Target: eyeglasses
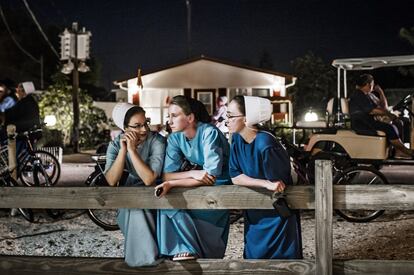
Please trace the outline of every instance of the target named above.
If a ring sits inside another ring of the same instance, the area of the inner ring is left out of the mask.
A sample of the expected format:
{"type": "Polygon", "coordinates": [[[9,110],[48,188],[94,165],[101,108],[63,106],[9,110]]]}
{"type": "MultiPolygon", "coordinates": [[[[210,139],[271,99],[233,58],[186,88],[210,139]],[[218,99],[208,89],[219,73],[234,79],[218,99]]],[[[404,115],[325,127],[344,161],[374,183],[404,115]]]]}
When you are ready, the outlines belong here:
{"type": "Polygon", "coordinates": [[[131,125],[127,125],[128,128],[136,129],[140,129],[144,127],[146,127],[150,124],[150,120],[151,119],[147,118],[145,123],[141,124],[137,123],[139,124],[131,125]]]}
{"type": "Polygon", "coordinates": [[[231,115],[227,114],[227,119],[230,119],[240,117],[244,117],[244,115],[231,115]]]}

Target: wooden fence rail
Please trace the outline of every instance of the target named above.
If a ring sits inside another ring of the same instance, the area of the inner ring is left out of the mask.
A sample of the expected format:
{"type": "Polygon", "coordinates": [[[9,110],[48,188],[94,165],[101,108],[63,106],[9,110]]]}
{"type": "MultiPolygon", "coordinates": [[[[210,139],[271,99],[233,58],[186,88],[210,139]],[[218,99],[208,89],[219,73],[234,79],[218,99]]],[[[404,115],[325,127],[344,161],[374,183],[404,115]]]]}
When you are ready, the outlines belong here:
{"type": "MultiPolygon", "coordinates": [[[[119,188],[107,187],[56,187],[52,188],[26,187],[0,187],[0,208],[42,208],[75,209],[97,208],[101,209],[120,208],[175,209],[273,209],[271,194],[267,190],[249,188],[231,185],[226,186],[187,188],[180,188],[172,189],[165,198],[157,199],[154,195],[154,187],[123,187],[119,188]]],[[[414,185],[334,185],[333,190],[333,205],[335,209],[368,209],[407,210],[414,209],[414,185]]],[[[290,186],[286,188],[287,199],[291,207],[297,209],[315,209],[315,186],[290,186]]]]}
{"type": "MultiPolygon", "coordinates": [[[[414,274],[414,261],[373,261],[369,260],[333,261],[332,232],[332,209],[379,209],[414,210],[414,186],[402,185],[377,186],[357,185],[332,186],[331,162],[326,160],[317,160],[316,165],[316,186],[290,186],[286,191],[289,204],[295,209],[315,209],[316,225],[315,236],[316,250],[315,261],[303,260],[216,260],[202,259],[181,263],[166,261],[156,267],[130,268],[121,259],[103,258],[43,257],[18,256],[0,256],[0,274],[133,274],[236,274],[323,274],[414,274]]],[[[0,187],[0,208],[39,208],[74,209],[97,208],[101,209],[120,208],[175,209],[272,209],[272,199],[270,193],[262,189],[254,189],[236,186],[219,186],[215,187],[181,188],[174,189],[165,197],[160,199],[154,198],[154,188],[69,187],[42,188],[14,187],[0,187]]]]}

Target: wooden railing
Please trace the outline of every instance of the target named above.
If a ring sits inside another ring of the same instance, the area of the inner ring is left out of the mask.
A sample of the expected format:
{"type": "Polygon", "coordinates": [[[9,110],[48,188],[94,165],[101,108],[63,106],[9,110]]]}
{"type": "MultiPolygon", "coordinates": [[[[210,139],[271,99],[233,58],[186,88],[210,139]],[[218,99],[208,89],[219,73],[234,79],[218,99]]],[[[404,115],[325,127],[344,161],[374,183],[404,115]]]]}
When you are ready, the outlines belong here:
{"type": "MultiPolygon", "coordinates": [[[[379,186],[359,185],[340,185],[332,186],[332,169],[330,161],[319,159],[316,163],[316,186],[289,186],[286,191],[289,204],[296,209],[315,209],[316,227],[315,243],[316,247],[315,261],[309,260],[232,260],[202,259],[180,263],[165,261],[156,267],[130,268],[121,259],[107,258],[40,257],[26,256],[0,256],[0,274],[109,274],[160,274],[200,274],[204,273],[227,274],[355,274],[414,274],[414,261],[393,261],[357,260],[341,261],[333,260],[332,214],[334,209],[367,209],[414,210],[414,186],[404,185],[383,185],[379,186]]],[[[271,193],[265,190],[234,186],[216,186],[214,187],[182,188],[171,189],[167,196],[160,199],[154,198],[154,189],[150,187],[135,188],[131,187],[114,188],[108,187],[58,187],[52,188],[4,187],[0,188],[0,208],[37,208],[76,209],[97,208],[101,209],[120,208],[174,209],[273,209],[271,193]]]]}

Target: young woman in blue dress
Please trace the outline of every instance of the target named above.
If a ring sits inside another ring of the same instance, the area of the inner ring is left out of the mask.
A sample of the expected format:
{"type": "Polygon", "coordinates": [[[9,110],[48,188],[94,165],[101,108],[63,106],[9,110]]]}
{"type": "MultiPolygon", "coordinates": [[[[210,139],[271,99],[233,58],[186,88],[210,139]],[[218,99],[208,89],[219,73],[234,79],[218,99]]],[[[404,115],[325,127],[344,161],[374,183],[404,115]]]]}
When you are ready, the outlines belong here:
{"type": "MultiPolygon", "coordinates": [[[[154,184],[156,179],[161,175],[165,154],[165,141],[163,137],[157,133],[150,131],[144,111],[141,107],[126,103],[119,103],[114,107],[113,114],[113,119],[115,124],[125,132],[117,137],[109,144],[106,154],[107,158],[105,170],[105,176],[109,185],[114,186],[148,186],[154,184]],[[119,183],[125,169],[129,174],[125,182],[119,183]]],[[[156,212],[152,210],[132,209],[119,209],[117,219],[118,224],[125,238],[124,247],[126,263],[130,266],[141,266],[154,265],[159,262],[159,253],[156,236],[156,212]]]]}
{"type": "MultiPolygon", "coordinates": [[[[209,123],[210,119],[205,107],[202,103],[194,99],[183,96],[177,96],[172,99],[168,110],[169,118],[169,125],[172,131],[168,138],[164,168],[163,183],[157,186],[155,192],[160,197],[165,196],[171,188],[180,187],[211,186],[215,185],[230,184],[230,180],[228,172],[229,143],[219,129],[209,123]],[[201,170],[182,171],[181,166],[186,161],[200,166],[201,170]]],[[[227,242],[229,226],[229,216],[227,210],[159,210],[158,215],[158,237],[160,253],[171,258],[175,261],[199,258],[223,258],[227,242]]]]}
{"type": "MultiPolygon", "coordinates": [[[[233,183],[241,186],[265,188],[272,192],[282,192],[286,185],[292,184],[289,156],[285,150],[277,141],[273,135],[267,132],[258,130],[257,124],[270,120],[273,108],[269,100],[260,97],[242,96],[236,96],[229,104],[227,112],[227,125],[232,136],[230,163],[230,174],[233,183]]],[[[244,259],[293,259],[302,258],[302,250],[300,224],[299,217],[296,211],[288,219],[280,216],[277,210],[248,210],[244,211],[245,230],[244,235],[244,259]]]]}

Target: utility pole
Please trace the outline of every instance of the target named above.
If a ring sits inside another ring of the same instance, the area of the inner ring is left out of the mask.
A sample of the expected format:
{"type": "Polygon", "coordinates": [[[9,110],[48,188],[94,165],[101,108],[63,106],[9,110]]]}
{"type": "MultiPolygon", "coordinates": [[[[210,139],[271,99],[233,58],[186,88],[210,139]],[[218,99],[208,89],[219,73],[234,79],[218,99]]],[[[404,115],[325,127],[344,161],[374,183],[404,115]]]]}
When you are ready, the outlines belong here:
{"type": "Polygon", "coordinates": [[[72,96],[73,114],[72,137],[71,137],[74,153],[79,153],[79,136],[80,120],[79,97],[79,72],[87,72],[91,69],[85,64],[86,59],[89,59],[89,48],[91,33],[86,31],[85,28],[79,31],[77,22],[74,22],[70,31],[66,30],[60,35],[61,39],[61,60],[67,60],[68,62],[63,66],[62,71],[63,73],[68,74],[72,73],[72,96]]]}
{"type": "Polygon", "coordinates": [[[191,58],[192,53],[191,42],[191,4],[190,0],[186,0],[187,14],[187,58],[191,58]]]}
{"type": "Polygon", "coordinates": [[[40,87],[42,91],[44,88],[44,62],[43,55],[41,55],[40,58],[40,87]]]}
{"type": "Polygon", "coordinates": [[[74,43],[74,56],[73,60],[74,68],[72,71],[73,82],[72,87],[72,92],[73,114],[73,120],[72,135],[73,151],[75,153],[79,153],[79,132],[80,122],[79,115],[80,117],[79,102],[79,83],[78,60],[78,51],[77,47],[78,41],[77,42],[78,28],[78,23],[74,22],[72,25],[72,32],[75,36],[74,43]]]}

